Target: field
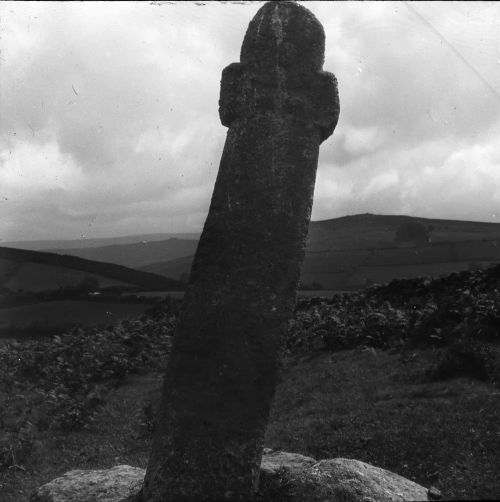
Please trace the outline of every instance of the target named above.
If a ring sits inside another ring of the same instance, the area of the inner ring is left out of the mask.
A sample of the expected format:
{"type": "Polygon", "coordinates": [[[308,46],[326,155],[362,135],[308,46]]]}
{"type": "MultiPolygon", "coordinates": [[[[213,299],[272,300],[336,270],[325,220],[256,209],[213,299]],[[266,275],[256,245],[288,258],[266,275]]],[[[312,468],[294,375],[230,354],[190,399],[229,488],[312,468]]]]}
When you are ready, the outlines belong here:
{"type": "Polygon", "coordinates": [[[151,273],[143,272],[112,263],[100,261],[93,261],[74,256],[4,247],[0,247],[0,289],[2,293],[25,291],[25,292],[48,291],[69,287],[79,287],[85,282],[90,280],[99,288],[122,285],[137,286],[144,288],[157,290],[162,289],[179,289],[177,282],[151,273]]]}
{"type": "MultiPolygon", "coordinates": [[[[60,288],[70,287],[82,282],[85,278],[95,280],[100,287],[104,288],[112,286],[131,286],[128,283],[101,276],[94,274],[88,274],[78,270],[45,264],[33,263],[27,263],[19,264],[15,274],[14,274],[2,284],[13,291],[23,290],[26,291],[33,291],[56,290],[60,288]]],[[[2,264],[0,261],[0,268],[2,264]]]]}
{"type": "Polygon", "coordinates": [[[0,339],[7,339],[12,338],[11,329],[20,330],[26,330],[26,335],[36,336],[37,332],[50,333],[51,331],[55,334],[74,325],[89,326],[107,326],[114,325],[123,319],[139,317],[146,310],[151,307],[151,303],[130,303],[75,301],[51,301],[0,309],[0,339]]]}
{"type": "Polygon", "coordinates": [[[435,382],[426,380],[426,372],[432,369],[439,357],[439,351],[416,350],[408,354],[384,351],[353,350],[291,360],[285,370],[283,380],[278,390],[266,438],[266,445],[271,448],[297,452],[317,458],[355,458],[398,473],[427,487],[437,486],[448,499],[494,499],[500,496],[500,480],[496,475],[500,466],[500,391],[494,385],[465,377],[435,382]]]}
{"type": "MultiPolygon", "coordinates": [[[[381,247],[380,241],[373,241],[372,245],[378,244],[378,247],[345,249],[320,249],[320,244],[307,248],[301,275],[301,282],[306,285],[316,283],[328,290],[358,290],[375,283],[382,284],[394,279],[433,276],[440,276],[469,269],[482,268],[500,262],[500,240],[477,240],[436,242],[423,245],[399,246],[384,241],[389,247],[381,247]]],[[[193,258],[189,256],[165,262],[154,263],[141,268],[142,270],[178,280],[189,273],[193,258]]],[[[333,245],[329,239],[325,245],[333,245]]]]}

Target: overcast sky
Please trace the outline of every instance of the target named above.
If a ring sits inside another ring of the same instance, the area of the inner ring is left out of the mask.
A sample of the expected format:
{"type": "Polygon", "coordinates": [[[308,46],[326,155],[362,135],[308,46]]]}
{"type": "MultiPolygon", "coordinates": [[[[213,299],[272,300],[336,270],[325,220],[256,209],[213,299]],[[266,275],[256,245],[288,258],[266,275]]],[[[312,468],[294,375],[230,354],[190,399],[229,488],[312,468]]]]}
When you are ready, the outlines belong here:
{"type": "MultiPolygon", "coordinates": [[[[199,232],[205,220],[227,130],[221,125],[217,114],[221,69],[238,60],[241,43],[249,22],[264,2],[166,2],[26,2],[0,2],[0,24],[0,240],[99,237],[159,232],[199,232]]],[[[326,35],[325,69],[337,75],[342,113],[335,133],[321,147],[313,211],[314,221],[364,212],[500,222],[500,2],[302,2],[322,22],[326,35]]]]}

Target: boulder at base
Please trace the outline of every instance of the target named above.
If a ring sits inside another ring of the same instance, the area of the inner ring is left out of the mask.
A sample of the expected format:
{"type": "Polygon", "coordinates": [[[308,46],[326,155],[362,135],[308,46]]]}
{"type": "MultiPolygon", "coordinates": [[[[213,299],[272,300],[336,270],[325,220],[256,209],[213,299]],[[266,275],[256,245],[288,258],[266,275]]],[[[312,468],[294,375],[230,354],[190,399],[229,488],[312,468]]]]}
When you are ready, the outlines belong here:
{"type": "Polygon", "coordinates": [[[74,470],[70,471],[39,488],[30,498],[30,502],[117,502],[125,500],[139,491],[142,485],[146,470],[126,465],[118,465],[109,469],[97,470],[74,470]]]}
{"type": "Polygon", "coordinates": [[[277,452],[264,455],[261,466],[260,489],[262,500],[271,500],[281,491],[286,500],[290,502],[301,502],[306,500],[310,502],[381,502],[425,501],[431,500],[428,490],[422,486],[399,475],[357,460],[339,458],[324,460],[318,462],[311,458],[300,455],[283,452],[277,452]]]}
{"type": "MultiPolygon", "coordinates": [[[[256,500],[268,500],[277,499],[292,502],[354,502],[421,501],[432,500],[427,489],[403,477],[386,470],[355,460],[341,458],[317,461],[312,458],[297,454],[265,450],[261,465],[260,493],[256,500]]],[[[103,470],[73,470],[39,488],[31,497],[30,502],[124,502],[139,491],[146,470],[123,465],[103,470]]]]}

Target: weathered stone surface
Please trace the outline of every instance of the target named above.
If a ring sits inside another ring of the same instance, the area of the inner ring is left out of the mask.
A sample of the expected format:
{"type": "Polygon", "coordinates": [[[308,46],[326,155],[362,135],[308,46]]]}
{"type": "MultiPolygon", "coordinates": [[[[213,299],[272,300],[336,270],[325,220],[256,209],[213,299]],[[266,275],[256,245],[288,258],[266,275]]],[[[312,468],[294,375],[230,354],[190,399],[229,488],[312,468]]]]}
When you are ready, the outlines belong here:
{"type": "Polygon", "coordinates": [[[439,500],[442,498],[442,494],[440,490],[433,486],[431,486],[428,491],[428,496],[430,500],[439,500]]]}
{"type": "Polygon", "coordinates": [[[98,470],[73,470],[39,488],[30,498],[30,502],[116,502],[125,500],[139,491],[144,478],[145,470],[125,465],[119,465],[110,469],[98,470]]]}
{"type": "MultiPolygon", "coordinates": [[[[280,495],[280,500],[294,502],[381,502],[424,501],[433,499],[425,488],[396,474],[359,461],[346,459],[336,459],[317,461],[312,458],[297,454],[285,452],[271,452],[263,455],[260,472],[261,482],[260,500],[268,494],[280,495]]],[[[146,470],[122,465],[106,470],[87,471],[75,470],[42,486],[31,498],[31,502],[128,502],[139,489],[146,470]]],[[[175,500],[167,496],[165,500],[175,500]]]]}
{"type": "Polygon", "coordinates": [[[413,501],[423,501],[428,500],[427,489],[403,477],[389,471],[355,460],[338,458],[340,459],[324,460],[319,462],[312,467],[310,472],[320,483],[329,486],[334,496],[333,500],[340,500],[344,502],[413,501]]]}
{"type": "Polygon", "coordinates": [[[277,452],[271,455],[265,455],[262,462],[260,494],[265,499],[268,494],[278,494],[288,502],[350,502],[425,501],[430,500],[427,489],[407,479],[389,471],[355,460],[341,458],[324,460],[317,462],[312,458],[284,452],[277,452]]]}
{"type": "Polygon", "coordinates": [[[229,65],[222,73],[219,113],[222,123],[229,128],[209,211],[195,257],[165,377],[158,422],[144,485],[137,501],[164,502],[166,494],[178,501],[248,500],[256,490],[264,434],[279,372],[279,357],[283,336],[294,306],[310,216],[320,143],[332,133],[338,120],[339,104],[335,76],[321,70],[324,56],[324,34],[321,24],[307,9],[293,2],[269,2],[260,9],[250,24],[243,42],[240,62],[229,65]]]}
{"type": "Polygon", "coordinates": [[[300,472],[306,470],[311,467],[316,463],[316,459],[299,454],[280,451],[272,451],[268,453],[263,454],[261,464],[261,474],[273,474],[279,469],[284,467],[291,472],[300,472]]]}

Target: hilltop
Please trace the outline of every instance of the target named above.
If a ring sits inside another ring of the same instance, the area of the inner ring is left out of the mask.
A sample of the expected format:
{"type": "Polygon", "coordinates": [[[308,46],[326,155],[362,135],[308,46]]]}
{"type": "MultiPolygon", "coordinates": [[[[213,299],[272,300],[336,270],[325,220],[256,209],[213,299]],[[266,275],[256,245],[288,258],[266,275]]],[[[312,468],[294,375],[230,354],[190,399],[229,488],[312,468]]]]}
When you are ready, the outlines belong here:
{"type": "Polygon", "coordinates": [[[383,248],[393,247],[396,243],[396,231],[404,224],[411,222],[421,224],[427,231],[432,243],[500,239],[500,223],[425,218],[403,215],[380,215],[365,213],[366,214],[350,215],[332,219],[311,222],[309,230],[308,245],[308,251],[317,252],[328,250],[383,248]]]}

